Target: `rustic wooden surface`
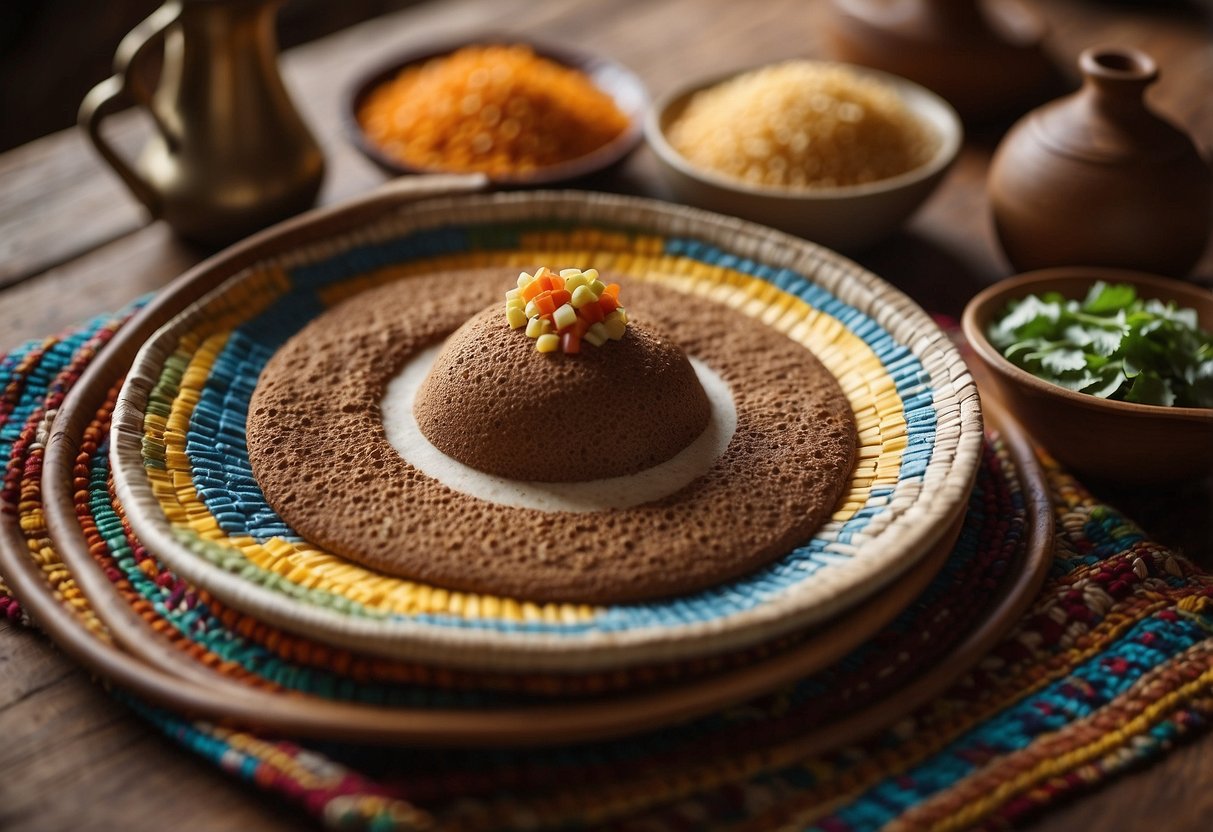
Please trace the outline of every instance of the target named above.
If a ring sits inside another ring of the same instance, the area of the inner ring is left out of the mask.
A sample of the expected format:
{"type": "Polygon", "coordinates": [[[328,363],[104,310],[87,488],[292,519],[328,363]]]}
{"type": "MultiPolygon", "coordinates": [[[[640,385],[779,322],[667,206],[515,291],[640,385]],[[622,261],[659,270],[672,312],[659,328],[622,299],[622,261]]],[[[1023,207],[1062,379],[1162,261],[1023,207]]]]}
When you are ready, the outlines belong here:
{"type": "MultiPolygon", "coordinates": [[[[139,832],[174,824],[193,830],[294,829],[308,823],[303,817],[173,747],[106,694],[36,633],[0,625],[0,829],[118,829],[139,832]]],[[[370,22],[285,54],[283,64],[288,83],[328,152],[330,168],[322,199],[328,203],[373,188],[383,177],[344,141],[339,115],[347,85],[365,69],[415,43],[484,31],[511,31],[577,43],[622,60],[645,78],[654,97],[686,79],[783,57],[820,54],[821,3],[808,0],[613,0],[445,0],[370,22]]],[[[176,240],[160,223],[152,224],[72,130],[0,155],[0,288],[0,351],[107,310],[161,286],[207,253],[176,240]]],[[[998,131],[971,138],[945,184],[902,233],[858,259],[933,310],[956,314],[975,290],[1011,272],[993,242],[983,181],[998,131]]],[[[1150,96],[1157,108],[1192,131],[1207,154],[1213,143],[1213,55],[1205,22],[1191,10],[1156,11],[1072,0],[1034,1],[1051,25],[1052,52],[1067,63],[1089,44],[1134,44],[1156,56],[1164,74],[1150,96]]],[[[1205,830],[1213,828],[1213,740],[1212,735],[1035,821],[1035,830],[1205,830]]],[[[1210,487],[1207,483],[1150,494],[1104,492],[1155,535],[1213,567],[1210,487]]],[[[652,158],[643,148],[617,173],[588,186],[663,197],[652,158]]],[[[137,112],[114,117],[109,132],[126,149],[138,148],[147,125],[137,112]]],[[[1195,271],[1202,283],[1213,280],[1213,253],[1195,271]]]]}

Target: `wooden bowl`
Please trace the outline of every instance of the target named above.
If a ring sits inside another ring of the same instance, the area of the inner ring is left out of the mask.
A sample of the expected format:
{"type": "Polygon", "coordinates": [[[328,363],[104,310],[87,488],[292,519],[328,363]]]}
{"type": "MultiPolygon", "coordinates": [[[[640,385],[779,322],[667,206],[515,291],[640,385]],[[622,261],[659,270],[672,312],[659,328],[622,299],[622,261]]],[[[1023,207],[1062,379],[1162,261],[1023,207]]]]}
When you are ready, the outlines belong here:
{"type": "Polygon", "coordinates": [[[770,225],[840,251],[857,251],[891,234],[931,195],[957,156],[963,139],[963,129],[957,112],[939,96],[924,87],[897,76],[864,67],[847,65],[854,72],[890,87],[918,119],[928,125],[939,137],[938,149],[929,161],[903,174],[860,185],[833,187],[783,187],[754,185],[695,166],[673,148],[665,136],[670,125],[682,114],[693,94],[742,74],[735,72],[694,83],[660,98],[645,119],[645,135],[659,162],[659,168],[676,201],[770,225]]]}
{"type": "Polygon", "coordinates": [[[1054,290],[1068,298],[1082,298],[1094,281],[1133,284],[1141,297],[1173,301],[1196,310],[1202,329],[1213,329],[1213,293],[1193,285],[1145,273],[1094,267],[1066,267],[1033,271],[1001,282],[974,296],[963,313],[963,329],[968,340],[993,377],[999,396],[1039,443],[1068,468],[1091,477],[1125,484],[1148,485],[1200,477],[1213,471],[1213,409],[1148,405],[1108,400],[1067,389],[1038,378],[1007,360],[984,335],[993,318],[1001,314],[1010,300],[1054,290]]]}
{"type": "Polygon", "coordinates": [[[450,173],[477,173],[472,171],[453,171],[409,165],[390,155],[365,134],[358,119],[358,113],[371,92],[394,78],[407,67],[452,53],[465,46],[516,45],[529,46],[539,56],[583,73],[602,91],[611,97],[630,122],[628,127],[614,139],[591,153],[559,164],[544,167],[530,173],[513,175],[485,174],[493,185],[508,187],[535,186],[569,182],[601,171],[621,161],[639,144],[642,134],[642,120],[649,103],[647,91],[638,76],[621,64],[605,58],[563,46],[557,46],[506,35],[490,35],[472,40],[453,41],[408,51],[360,76],[347,95],[343,118],[346,131],[354,145],[369,159],[390,175],[450,173]]]}

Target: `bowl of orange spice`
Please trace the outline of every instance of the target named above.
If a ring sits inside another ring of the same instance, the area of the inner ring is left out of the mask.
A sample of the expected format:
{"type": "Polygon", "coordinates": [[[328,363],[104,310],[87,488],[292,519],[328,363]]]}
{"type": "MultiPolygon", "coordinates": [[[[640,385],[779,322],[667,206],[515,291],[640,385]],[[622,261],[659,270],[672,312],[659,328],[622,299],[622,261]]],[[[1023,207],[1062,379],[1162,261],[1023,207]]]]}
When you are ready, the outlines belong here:
{"type": "Polygon", "coordinates": [[[639,78],[617,62],[565,48],[511,39],[490,39],[430,48],[402,56],[364,77],[350,96],[348,118],[355,143],[365,155],[390,174],[483,172],[495,185],[512,186],[549,184],[583,177],[609,167],[624,158],[640,141],[648,96],[639,78]]]}

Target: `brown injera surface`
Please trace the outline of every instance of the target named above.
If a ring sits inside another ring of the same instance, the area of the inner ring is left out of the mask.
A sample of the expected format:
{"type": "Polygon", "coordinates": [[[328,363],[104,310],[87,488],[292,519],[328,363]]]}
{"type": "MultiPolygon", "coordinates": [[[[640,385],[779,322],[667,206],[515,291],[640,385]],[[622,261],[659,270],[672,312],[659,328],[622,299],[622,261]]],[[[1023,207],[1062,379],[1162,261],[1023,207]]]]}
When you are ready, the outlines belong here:
{"type": "Polygon", "coordinates": [[[500,302],[472,318],[450,337],[416,396],[414,411],[421,433],[447,455],[477,470],[516,481],[577,482],[633,474],[674,457],[705,430],[712,408],[683,350],[662,334],[640,323],[630,325],[623,338],[597,347],[586,343],[578,354],[538,353],[533,340],[508,326],[500,302]]]}
{"type": "Polygon", "coordinates": [[[311,322],[271,358],[251,400],[247,427],[250,463],[270,505],[308,541],[382,572],[451,589],[545,601],[612,603],[638,601],[701,590],[752,571],[809,539],[834,509],[854,463],[856,432],[849,404],[833,377],[804,346],[726,306],[659,286],[622,280],[629,313],[638,324],[650,323],[712,368],[731,386],[738,416],[738,427],[728,448],[708,473],[666,498],[635,507],[594,513],[545,512],[496,505],[455,491],[408,465],[387,441],[380,417],[380,402],[387,384],[414,353],[445,338],[512,287],[515,273],[494,269],[446,273],[406,279],[360,294],[311,322]]]}

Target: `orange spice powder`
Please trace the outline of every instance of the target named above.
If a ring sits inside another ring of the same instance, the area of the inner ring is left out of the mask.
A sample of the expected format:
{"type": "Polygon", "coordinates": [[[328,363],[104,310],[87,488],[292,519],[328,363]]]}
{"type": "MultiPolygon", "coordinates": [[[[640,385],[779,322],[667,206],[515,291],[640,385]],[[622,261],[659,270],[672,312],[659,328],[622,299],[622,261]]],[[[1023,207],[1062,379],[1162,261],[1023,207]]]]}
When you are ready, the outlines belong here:
{"type": "Polygon", "coordinates": [[[585,74],[538,56],[526,45],[467,46],[449,55],[407,69],[369,94],[357,117],[368,137],[390,156],[409,166],[455,172],[483,172],[493,175],[516,175],[579,158],[605,145],[625,130],[629,121],[608,95],[599,90],[585,74]]]}

